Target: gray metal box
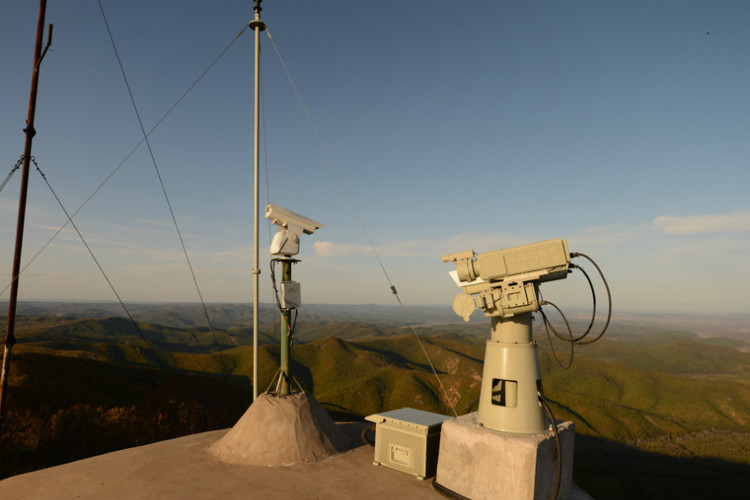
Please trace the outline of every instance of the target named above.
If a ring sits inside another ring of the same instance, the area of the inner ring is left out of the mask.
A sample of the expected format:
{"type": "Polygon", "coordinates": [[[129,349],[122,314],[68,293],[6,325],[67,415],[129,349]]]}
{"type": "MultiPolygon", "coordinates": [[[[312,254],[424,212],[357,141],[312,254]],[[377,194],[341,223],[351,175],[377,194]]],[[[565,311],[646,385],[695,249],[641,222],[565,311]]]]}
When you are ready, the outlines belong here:
{"type": "Polygon", "coordinates": [[[376,424],[374,465],[384,465],[406,473],[415,475],[419,479],[423,479],[433,476],[436,470],[439,447],[441,424],[452,417],[406,407],[401,409],[378,414],[370,415],[365,419],[376,424]]]}

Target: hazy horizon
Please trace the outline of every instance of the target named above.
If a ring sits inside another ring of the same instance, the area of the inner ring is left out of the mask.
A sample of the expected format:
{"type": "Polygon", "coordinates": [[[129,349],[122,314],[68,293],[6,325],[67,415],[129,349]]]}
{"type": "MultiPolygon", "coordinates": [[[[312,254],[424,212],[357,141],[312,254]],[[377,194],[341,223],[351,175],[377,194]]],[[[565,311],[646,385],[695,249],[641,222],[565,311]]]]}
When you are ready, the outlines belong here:
{"type": "MultiPolygon", "coordinates": [[[[613,319],[629,318],[642,316],[665,317],[681,317],[726,318],[750,321],[750,312],[676,311],[619,309],[613,308],[612,315],[613,319]]],[[[115,300],[105,299],[25,299],[18,302],[19,307],[28,304],[105,305],[121,308],[121,304],[115,300]]],[[[366,307],[389,308],[400,311],[401,306],[394,303],[328,303],[312,302],[303,304],[299,309],[322,307],[344,308],[348,307],[361,308],[366,307]]],[[[126,301],[124,305],[153,306],[191,306],[200,307],[202,303],[194,301],[126,301]]],[[[452,314],[452,304],[404,304],[405,308],[441,309],[452,314]]],[[[591,306],[570,306],[563,309],[564,314],[582,316],[591,314],[591,306]]],[[[253,305],[252,301],[219,301],[204,303],[208,306],[239,306],[251,308],[253,305]]],[[[599,301],[597,307],[597,317],[600,322],[606,319],[607,312],[606,305],[599,301]]],[[[258,304],[262,307],[277,308],[276,303],[269,301],[262,301],[258,304]]],[[[477,309],[472,316],[472,321],[487,319],[477,309]]],[[[8,299],[0,298],[0,305],[7,307],[8,299]]],[[[0,309],[0,317],[7,316],[7,311],[0,309]]],[[[456,322],[464,322],[460,316],[455,315],[456,322]]],[[[746,328],[750,333],[750,322],[746,328]]]]}

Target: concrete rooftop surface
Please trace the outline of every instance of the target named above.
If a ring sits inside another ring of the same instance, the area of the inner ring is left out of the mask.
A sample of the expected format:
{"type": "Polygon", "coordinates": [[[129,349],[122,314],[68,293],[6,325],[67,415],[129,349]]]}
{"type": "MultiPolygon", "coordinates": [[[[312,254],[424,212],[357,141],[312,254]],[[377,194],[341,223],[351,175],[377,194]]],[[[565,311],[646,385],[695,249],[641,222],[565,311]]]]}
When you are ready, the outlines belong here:
{"type": "MultiPolygon", "coordinates": [[[[420,500],[446,498],[432,488],[432,478],[420,482],[416,477],[382,466],[372,466],[374,449],[361,441],[360,434],[369,422],[337,423],[350,438],[352,444],[349,450],[316,462],[274,467],[262,466],[234,465],[223,462],[206,450],[230,430],[212,431],[128,449],[0,480],[0,498],[9,500],[126,499],[130,500],[255,499],[366,499],[379,500],[397,498],[420,500]]],[[[594,500],[574,485],[571,500],[594,500]]]]}

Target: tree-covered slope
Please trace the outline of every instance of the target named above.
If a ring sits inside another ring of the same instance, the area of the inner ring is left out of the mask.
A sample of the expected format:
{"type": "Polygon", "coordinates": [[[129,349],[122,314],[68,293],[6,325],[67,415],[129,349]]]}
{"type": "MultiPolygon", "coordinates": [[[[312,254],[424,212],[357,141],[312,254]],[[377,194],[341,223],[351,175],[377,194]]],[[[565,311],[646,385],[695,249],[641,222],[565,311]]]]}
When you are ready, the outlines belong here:
{"type": "MultiPolygon", "coordinates": [[[[138,328],[119,317],[92,318],[21,316],[18,321],[19,342],[14,350],[9,402],[10,412],[3,439],[3,475],[186,433],[228,426],[237,420],[250,402],[253,355],[250,331],[236,325],[216,332],[216,338],[205,328],[138,322],[138,328]]],[[[557,418],[574,420],[577,434],[575,479],[597,498],[671,498],[672,490],[684,498],[704,498],[707,491],[699,480],[722,481],[724,498],[732,498],[732,490],[750,470],[750,359],[747,342],[739,338],[711,338],[671,331],[629,331],[577,350],[572,368],[564,370],[556,363],[545,338],[539,337],[544,391],[557,418]]],[[[419,334],[380,318],[377,324],[335,319],[317,313],[298,325],[301,339],[292,349],[292,374],[302,388],[312,393],[335,418],[355,418],[407,406],[450,415],[475,409],[481,383],[485,341],[489,335],[485,324],[419,326],[419,334]]],[[[262,326],[269,341],[259,349],[259,389],[272,388],[280,354],[272,323],[262,326]]],[[[170,313],[153,311],[154,317],[170,313]]]]}

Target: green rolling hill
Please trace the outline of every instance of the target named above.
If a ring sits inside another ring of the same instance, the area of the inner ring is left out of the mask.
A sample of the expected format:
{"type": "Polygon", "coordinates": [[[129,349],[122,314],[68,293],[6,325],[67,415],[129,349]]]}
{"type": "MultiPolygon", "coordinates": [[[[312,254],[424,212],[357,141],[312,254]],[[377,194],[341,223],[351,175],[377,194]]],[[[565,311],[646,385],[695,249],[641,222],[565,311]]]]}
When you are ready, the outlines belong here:
{"type": "MultiPolygon", "coordinates": [[[[12,411],[6,420],[0,462],[3,476],[111,450],[175,436],[233,425],[250,402],[252,355],[250,332],[234,325],[216,332],[216,338],[202,326],[180,326],[143,322],[137,326],[152,346],[150,350],[132,324],[118,317],[21,316],[18,321],[9,402],[12,411]]],[[[596,498],[706,498],[710,491],[722,491],[722,498],[739,498],[750,464],[750,343],[738,338],[714,338],[661,329],[622,333],[578,349],[572,368],[564,371],[554,360],[546,339],[539,337],[545,393],[557,418],[575,421],[577,434],[575,480],[596,498]]],[[[395,320],[385,321],[378,310],[376,323],[337,320],[318,312],[299,324],[300,341],[292,349],[294,377],[305,390],[312,392],[336,419],[359,419],[369,414],[408,406],[446,414],[469,412],[479,393],[487,326],[479,323],[420,326],[420,340],[395,320]],[[430,361],[438,373],[439,383],[432,371],[430,361]]],[[[278,363],[278,351],[272,322],[261,325],[266,339],[260,350],[260,384],[262,391],[272,382],[278,363]]]]}

